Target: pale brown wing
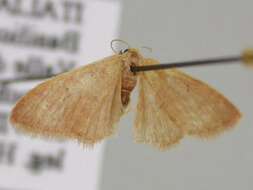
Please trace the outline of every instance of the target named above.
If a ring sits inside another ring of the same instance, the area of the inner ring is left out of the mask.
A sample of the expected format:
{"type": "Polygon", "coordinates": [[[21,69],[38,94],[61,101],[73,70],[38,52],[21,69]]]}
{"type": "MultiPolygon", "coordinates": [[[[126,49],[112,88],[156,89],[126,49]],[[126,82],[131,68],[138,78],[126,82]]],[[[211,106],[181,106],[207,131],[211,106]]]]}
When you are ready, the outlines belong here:
{"type": "MultiPolygon", "coordinates": [[[[217,135],[224,131],[233,127],[240,117],[240,113],[233,104],[229,102],[226,98],[212,88],[200,81],[192,78],[189,76],[177,70],[173,69],[174,70],[160,71],[152,71],[140,73],[140,94],[137,113],[135,132],[135,136],[138,142],[151,144],[163,149],[179,141],[183,134],[194,135],[200,137],[209,137],[217,135]]],[[[143,64],[157,64],[156,60],[146,59],[143,64]]]]}
{"type": "Polygon", "coordinates": [[[41,84],[33,89],[18,102],[12,111],[10,119],[12,124],[17,127],[35,135],[43,135],[51,137],[63,137],[76,139],[85,144],[93,144],[114,133],[115,129],[115,124],[119,119],[122,114],[121,93],[121,65],[119,60],[119,56],[116,55],[97,62],[57,76],[41,84]]]}
{"type": "Polygon", "coordinates": [[[215,136],[221,133],[234,127],[241,117],[240,111],[226,98],[220,93],[208,85],[201,81],[193,78],[186,74],[178,70],[173,69],[165,72],[166,78],[168,83],[170,87],[170,97],[174,99],[170,105],[175,108],[174,114],[178,115],[178,119],[180,120],[180,124],[185,130],[188,135],[207,138],[215,136]]]}
{"type": "MultiPolygon", "coordinates": [[[[177,144],[183,136],[183,131],[182,127],[176,123],[177,117],[171,117],[171,114],[169,113],[170,101],[168,96],[168,92],[169,86],[164,75],[161,75],[160,72],[154,71],[150,71],[146,72],[142,72],[138,73],[139,79],[139,98],[137,108],[137,113],[135,123],[134,134],[136,142],[139,143],[150,144],[160,149],[165,149],[172,145],[177,144]]],[[[144,60],[144,64],[152,64],[148,60],[144,60]]]]}

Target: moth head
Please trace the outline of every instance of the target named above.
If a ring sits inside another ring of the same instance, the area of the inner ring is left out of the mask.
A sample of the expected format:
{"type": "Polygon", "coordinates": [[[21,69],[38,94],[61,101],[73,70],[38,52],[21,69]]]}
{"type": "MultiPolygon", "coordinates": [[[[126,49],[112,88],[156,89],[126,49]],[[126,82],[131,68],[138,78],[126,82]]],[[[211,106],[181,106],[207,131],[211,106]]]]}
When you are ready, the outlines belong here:
{"type": "Polygon", "coordinates": [[[125,54],[140,54],[138,49],[136,48],[128,48],[124,49],[121,49],[119,53],[120,55],[125,54]]]}
{"type": "Polygon", "coordinates": [[[129,48],[124,49],[120,50],[119,54],[121,55],[127,53],[129,50],[129,48]]]}
{"type": "Polygon", "coordinates": [[[131,64],[131,66],[135,66],[140,65],[140,61],[144,60],[143,59],[143,57],[140,53],[138,49],[133,48],[129,48],[125,53],[129,60],[130,60],[131,64]]]}

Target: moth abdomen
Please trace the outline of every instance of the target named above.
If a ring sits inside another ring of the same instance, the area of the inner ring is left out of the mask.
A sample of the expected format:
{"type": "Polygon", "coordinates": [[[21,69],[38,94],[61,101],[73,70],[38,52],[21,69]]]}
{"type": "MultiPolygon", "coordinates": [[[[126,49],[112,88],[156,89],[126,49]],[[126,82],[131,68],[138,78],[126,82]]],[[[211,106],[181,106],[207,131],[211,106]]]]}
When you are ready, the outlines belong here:
{"type": "Polygon", "coordinates": [[[137,82],[137,77],[130,71],[124,69],[122,76],[122,81],[121,92],[121,96],[122,104],[125,106],[127,106],[130,100],[130,96],[132,91],[135,87],[137,82]]]}
{"type": "Polygon", "coordinates": [[[135,87],[137,83],[137,78],[136,74],[131,71],[130,67],[138,64],[137,62],[139,61],[138,56],[139,55],[135,55],[136,53],[137,52],[128,51],[127,53],[128,58],[124,60],[123,61],[122,79],[121,94],[121,99],[123,106],[127,106],[130,100],[130,96],[132,91],[135,87]]]}

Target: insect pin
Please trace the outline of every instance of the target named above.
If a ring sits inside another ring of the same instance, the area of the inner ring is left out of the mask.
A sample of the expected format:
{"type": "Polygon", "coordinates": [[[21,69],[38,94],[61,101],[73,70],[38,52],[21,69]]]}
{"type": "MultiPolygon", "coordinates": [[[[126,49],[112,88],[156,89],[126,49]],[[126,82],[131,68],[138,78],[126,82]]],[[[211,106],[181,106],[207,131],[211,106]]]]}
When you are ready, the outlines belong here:
{"type": "Polygon", "coordinates": [[[75,139],[86,145],[92,145],[114,134],[117,129],[117,124],[129,104],[131,93],[138,83],[139,91],[137,110],[134,128],[134,137],[136,142],[148,144],[152,145],[162,150],[166,149],[173,145],[178,143],[183,137],[188,135],[203,138],[215,136],[234,127],[242,115],[235,106],[221,94],[208,85],[176,69],[175,67],[227,62],[236,61],[242,61],[246,64],[250,65],[253,61],[253,50],[247,50],[241,56],[167,64],[161,64],[156,60],[148,58],[144,58],[137,49],[130,47],[119,53],[90,64],[53,77],[47,80],[34,88],[18,101],[11,113],[10,118],[11,123],[17,128],[34,135],[40,135],[53,138],[58,137],[70,139],[75,139]]]}

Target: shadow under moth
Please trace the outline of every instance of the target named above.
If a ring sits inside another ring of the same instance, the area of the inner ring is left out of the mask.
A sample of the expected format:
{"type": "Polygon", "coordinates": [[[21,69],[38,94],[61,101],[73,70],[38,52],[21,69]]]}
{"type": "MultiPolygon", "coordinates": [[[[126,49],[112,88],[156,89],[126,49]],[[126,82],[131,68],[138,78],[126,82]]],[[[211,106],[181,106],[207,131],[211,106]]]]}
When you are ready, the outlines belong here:
{"type": "MultiPolygon", "coordinates": [[[[34,88],[18,101],[11,113],[10,120],[15,127],[36,136],[39,135],[55,138],[57,137],[71,139],[75,139],[86,145],[92,145],[114,134],[117,128],[117,124],[124,113],[130,101],[130,96],[132,91],[138,83],[139,91],[138,103],[134,128],[134,137],[136,142],[148,144],[152,145],[162,150],[166,149],[173,145],[178,143],[185,135],[189,135],[204,138],[212,137],[221,133],[234,127],[241,115],[237,108],[222,95],[211,87],[204,83],[191,77],[184,73],[176,69],[150,71],[144,72],[132,72],[131,67],[136,66],[146,66],[160,64],[156,60],[148,58],[144,58],[137,49],[130,48],[120,54],[116,54],[96,62],[53,77],[34,88]]],[[[246,63],[252,62],[252,51],[249,56],[245,54],[244,59],[246,63]]]]}

